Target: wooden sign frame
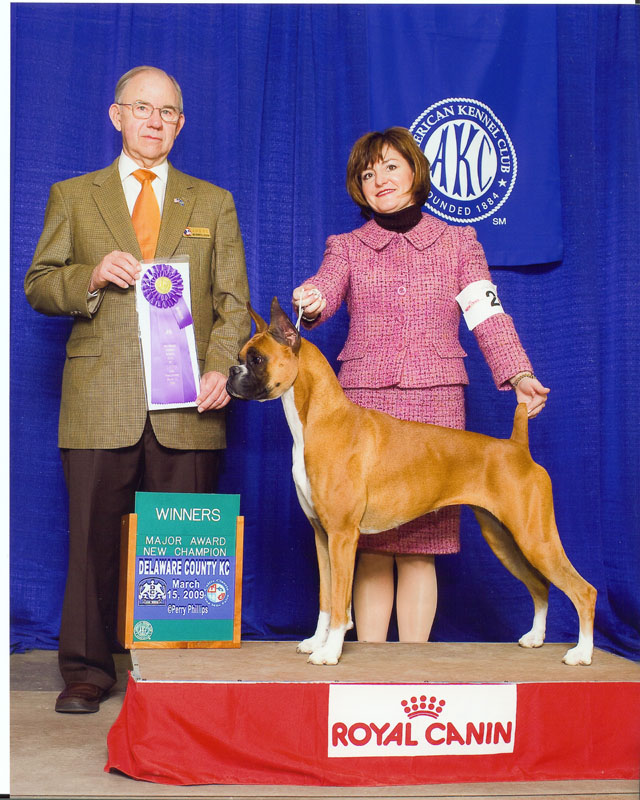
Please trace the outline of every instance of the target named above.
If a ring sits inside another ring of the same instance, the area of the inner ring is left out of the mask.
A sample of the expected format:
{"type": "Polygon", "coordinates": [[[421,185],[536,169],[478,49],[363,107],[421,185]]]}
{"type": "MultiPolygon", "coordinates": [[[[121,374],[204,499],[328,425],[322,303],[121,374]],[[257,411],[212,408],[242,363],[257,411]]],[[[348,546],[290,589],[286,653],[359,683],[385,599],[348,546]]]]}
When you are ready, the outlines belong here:
{"type": "MultiPolygon", "coordinates": [[[[170,641],[161,639],[145,641],[134,635],[137,582],[136,570],[139,558],[138,549],[138,514],[133,513],[122,517],[121,526],[120,577],[119,583],[118,614],[118,639],[126,649],[162,649],[231,648],[240,647],[241,643],[242,576],[243,560],[244,517],[236,516],[235,539],[235,574],[227,577],[232,579],[234,586],[233,617],[233,638],[220,640],[192,640],[186,637],[170,641]]],[[[182,623],[186,629],[189,625],[189,619],[182,623]]]]}

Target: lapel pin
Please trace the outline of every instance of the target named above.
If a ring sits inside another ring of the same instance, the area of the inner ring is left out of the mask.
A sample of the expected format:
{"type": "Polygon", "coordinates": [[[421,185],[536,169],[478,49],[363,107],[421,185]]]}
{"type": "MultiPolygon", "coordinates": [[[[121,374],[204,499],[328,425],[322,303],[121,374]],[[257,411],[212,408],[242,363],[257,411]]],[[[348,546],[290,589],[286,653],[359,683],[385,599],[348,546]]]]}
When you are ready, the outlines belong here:
{"type": "Polygon", "coordinates": [[[182,205],[180,206],[184,206],[184,201],[183,199],[179,197],[175,197],[173,201],[173,202],[182,205]]]}

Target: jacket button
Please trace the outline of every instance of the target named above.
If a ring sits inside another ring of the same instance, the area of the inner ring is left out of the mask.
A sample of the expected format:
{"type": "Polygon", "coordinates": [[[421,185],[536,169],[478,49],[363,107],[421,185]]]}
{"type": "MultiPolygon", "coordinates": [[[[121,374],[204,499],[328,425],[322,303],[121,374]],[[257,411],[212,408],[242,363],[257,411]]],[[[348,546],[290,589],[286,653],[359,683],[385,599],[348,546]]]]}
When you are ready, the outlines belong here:
{"type": "Polygon", "coordinates": [[[406,287],[402,286],[400,286],[397,290],[398,295],[402,296],[406,294],[406,287]]]}

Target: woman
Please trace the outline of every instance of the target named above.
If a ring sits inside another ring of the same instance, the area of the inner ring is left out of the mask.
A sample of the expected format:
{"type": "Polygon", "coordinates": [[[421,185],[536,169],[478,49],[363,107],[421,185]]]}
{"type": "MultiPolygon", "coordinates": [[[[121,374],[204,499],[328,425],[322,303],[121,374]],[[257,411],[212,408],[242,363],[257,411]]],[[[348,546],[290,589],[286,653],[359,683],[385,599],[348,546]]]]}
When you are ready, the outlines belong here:
{"type": "MultiPolygon", "coordinates": [[[[293,291],[293,302],[308,329],[332,316],[346,299],[350,317],[348,339],[338,358],[342,363],[338,378],[348,397],[359,405],[384,411],[396,417],[464,429],[464,385],[468,383],[458,332],[461,311],[457,295],[466,289],[464,306],[476,306],[473,330],[499,390],[515,389],[517,401],[526,403],[531,418],[543,409],[549,391],[534,376],[510,317],[504,313],[495,292],[484,253],[472,227],[454,227],[420,210],[430,191],[429,163],[407,129],[396,127],[363,135],[354,145],[347,166],[347,190],[369,222],[351,233],[329,237],[320,271],[293,291]]],[[[362,641],[385,641],[394,600],[394,563],[397,569],[396,607],[400,642],[427,642],[436,610],[437,592],[434,555],[459,551],[459,508],[448,508],[420,518],[395,530],[360,536],[353,597],[358,638],[362,641]]]]}

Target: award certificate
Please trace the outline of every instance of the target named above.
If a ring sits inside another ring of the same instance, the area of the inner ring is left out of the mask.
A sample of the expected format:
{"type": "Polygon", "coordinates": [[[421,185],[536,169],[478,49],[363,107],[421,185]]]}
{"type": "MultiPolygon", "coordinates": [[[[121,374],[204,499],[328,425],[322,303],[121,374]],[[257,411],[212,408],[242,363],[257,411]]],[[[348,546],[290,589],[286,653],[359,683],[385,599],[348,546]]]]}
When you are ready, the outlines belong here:
{"type": "Polygon", "coordinates": [[[158,410],[194,406],[198,394],[200,377],[198,364],[191,304],[188,255],[174,260],[142,261],[142,274],[136,285],[136,298],[148,410],[158,410]]]}

